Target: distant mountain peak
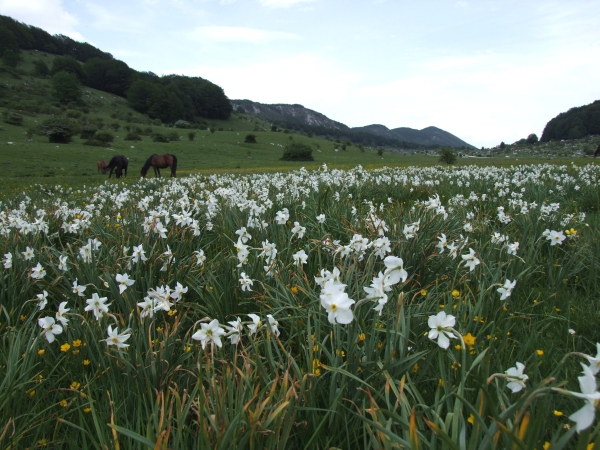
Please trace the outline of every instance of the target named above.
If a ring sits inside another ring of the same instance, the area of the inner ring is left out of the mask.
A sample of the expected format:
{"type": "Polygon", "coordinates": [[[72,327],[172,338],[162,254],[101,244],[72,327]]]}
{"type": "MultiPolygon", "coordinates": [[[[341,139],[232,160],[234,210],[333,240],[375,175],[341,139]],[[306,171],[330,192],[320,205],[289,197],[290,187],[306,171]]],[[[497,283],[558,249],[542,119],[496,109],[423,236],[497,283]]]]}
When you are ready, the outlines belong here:
{"type": "Polygon", "coordinates": [[[244,112],[279,126],[299,129],[321,135],[331,135],[370,145],[385,146],[407,148],[411,145],[419,147],[445,146],[475,148],[455,136],[439,128],[432,126],[420,130],[404,127],[391,129],[381,124],[375,124],[351,128],[344,124],[331,119],[319,112],[306,108],[299,104],[263,104],[245,99],[243,100],[230,100],[235,111],[241,107],[244,112]],[[369,134],[373,138],[368,138],[369,134]]]}

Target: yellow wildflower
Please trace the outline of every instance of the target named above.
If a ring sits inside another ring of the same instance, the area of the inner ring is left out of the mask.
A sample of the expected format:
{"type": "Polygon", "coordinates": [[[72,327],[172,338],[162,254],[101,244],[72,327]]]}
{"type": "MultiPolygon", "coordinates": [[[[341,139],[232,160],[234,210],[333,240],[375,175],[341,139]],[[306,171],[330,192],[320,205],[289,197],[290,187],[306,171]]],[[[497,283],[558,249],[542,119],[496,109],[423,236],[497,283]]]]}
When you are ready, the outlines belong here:
{"type": "Polygon", "coordinates": [[[544,351],[539,349],[536,352],[538,356],[542,356],[544,355],[544,351]]]}
{"type": "Polygon", "coordinates": [[[475,421],[474,415],[472,414],[471,413],[467,420],[467,422],[468,422],[473,425],[475,421]]]}
{"type": "Polygon", "coordinates": [[[43,356],[45,354],[45,350],[44,349],[40,349],[39,351],[38,349],[38,355],[43,356]]]}
{"type": "Polygon", "coordinates": [[[454,289],[452,292],[452,297],[456,298],[460,297],[460,292],[458,290],[454,289]]]}
{"type": "Polygon", "coordinates": [[[554,416],[558,417],[562,417],[564,415],[561,411],[555,410],[553,412],[554,416]]]}
{"type": "Polygon", "coordinates": [[[475,344],[476,338],[477,337],[473,336],[470,332],[468,334],[463,337],[463,339],[466,345],[472,346],[475,344]]]}
{"type": "Polygon", "coordinates": [[[71,347],[68,343],[64,343],[66,344],[61,345],[60,350],[61,348],[61,352],[68,352],[71,347]]]}
{"type": "Polygon", "coordinates": [[[76,340],[74,340],[72,344],[74,348],[75,347],[80,347],[82,343],[82,341],[78,339],[76,340]]]}

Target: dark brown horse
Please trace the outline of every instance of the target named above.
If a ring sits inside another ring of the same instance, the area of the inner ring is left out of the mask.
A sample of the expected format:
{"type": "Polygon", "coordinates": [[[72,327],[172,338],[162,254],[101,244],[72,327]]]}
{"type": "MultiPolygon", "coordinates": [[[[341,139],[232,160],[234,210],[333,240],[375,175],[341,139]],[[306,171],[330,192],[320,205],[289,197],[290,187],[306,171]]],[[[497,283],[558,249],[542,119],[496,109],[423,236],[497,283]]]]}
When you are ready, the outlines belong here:
{"type": "Polygon", "coordinates": [[[113,177],[112,176],[113,170],[117,169],[115,172],[116,174],[116,178],[120,178],[122,175],[123,169],[127,177],[128,160],[125,156],[121,155],[117,155],[112,158],[109,163],[105,169],[105,173],[110,170],[109,178],[113,177]]]}
{"type": "Polygon", "coordinates": [[[599,145],[594,154],[594,158],[598,156],[600,156],[600,145],[599,145]]]}
{"type": "Polygon", "coordinates": [[[144,177],[147,175],[148,171],[151,166],[154,167],[155,177],[160,177],[160,169],[162,168],[171,167],[171,177],[176,177],[177,159],[175,155],[169,154],[159,155],[154,153],[144,164],[141,170],[141,176],[144,177]]]}
{"type": "Polygon", "coordinates": [[[98,160],[97,163],[98,173],[102,173],[105,174],[106,172],[106,168],[108,165],[108,163],[106,161],[102,160],[98,160]]]}

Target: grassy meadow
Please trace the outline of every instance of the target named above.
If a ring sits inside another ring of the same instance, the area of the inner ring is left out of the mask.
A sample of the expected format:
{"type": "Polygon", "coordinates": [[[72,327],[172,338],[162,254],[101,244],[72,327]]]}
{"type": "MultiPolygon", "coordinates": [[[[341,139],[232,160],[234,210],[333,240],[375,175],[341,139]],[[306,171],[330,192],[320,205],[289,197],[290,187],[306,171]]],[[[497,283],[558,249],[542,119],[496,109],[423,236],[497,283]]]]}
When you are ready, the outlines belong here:
{"type": "Polygon", "coordinates": [[[600,167],[588,155],[600,138],[498,150],[469,152],[451,166],[440,166],[434,152],[377,153],[301,134],[269,131],[269,125],[244,114],[191,129],[172,129],[131,111],[123,99],[86,89],[85,106],[65,107],[47,102],[48,79],[27,76],[34,59],[52,56],[28,52],[18,72],[0,72],[2,111],[17,111],[25,117],[23,126],[1,123],[0,142],[0,448],[123,449],[287,448],[376,449],[591,449],[600,447],[600,426],[595,416],[599,395],[596,379],[600,366],[599,254],[600,167]],[[68,144],[50,144],[44,136],[26,133],[52,113],[119,129],[109,146],[88,146],[77,136],[68,144]],[[150,153],[168,153],[179,156],[178,178],[139,178],[139,170],[150,153]],[[96,161],[124,153],[130,160],[128,177],[117,180],[97,173],[96,161]],[[312,145],[315,162],[285,163],[279,159],[289,141],[312,145]],[[180,140],[157,144],[145,133],[140,141],[124,141],[126,126],[166,133],[179,132],[180,140]],[[243,143],[248,133],[256,134],[257,144],[243,143]]]}
{"type": "Polygon", "coordinates": [[[61,184],[32,188],[3,200],[0,221],[1,287],[0,346],[0,441],[2,448],[468,448],[589,448],[600,440],[595,412],[598,328],[598,219],[600,170],[597,165],[541,165],[505,167],[457,166],[297,170],[288,172],[197,175],[72,187],[61,184]]]}

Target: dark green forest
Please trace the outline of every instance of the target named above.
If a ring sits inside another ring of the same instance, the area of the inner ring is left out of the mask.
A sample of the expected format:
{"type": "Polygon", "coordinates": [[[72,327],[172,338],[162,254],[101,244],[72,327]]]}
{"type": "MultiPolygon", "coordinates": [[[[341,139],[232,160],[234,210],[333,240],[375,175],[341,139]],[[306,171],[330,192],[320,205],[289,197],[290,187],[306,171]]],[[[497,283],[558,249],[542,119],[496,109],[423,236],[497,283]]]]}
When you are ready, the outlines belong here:
{"type": "Polygon", "coordinates": [[[9,17],[0,15],[0,54],[5,70],[13,69],[19,65],[21,50],[33,50],[58,55],[49,68],[43,60],[36,61],[35,68],[37,76],[53,76],[61,72],[73,73],[82,85],[127,98],[131,108],[154,119],[159,119],[164,123],[172,123],[180,119],[192,122],[204,119],[214,119],[227,120],[231,115],[232,107],[222,88],[204,78],[173,75],[159,76],[151,72],[139,72],[131,68],[125,63],[87,43],[78,42],[64,35],[51,35],[42,29],[21,23],[9,17]]]}
{"type": "Polygon", "coordinates": [[[557,116],[549,121],[544,129],[541,139],[542,143],[555,140],[579,139],[591,135],[600,135],[600,100],[597,100],[592,103],[584,106],[571,108],[567,112],[561,113],[557,116]]]}

